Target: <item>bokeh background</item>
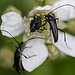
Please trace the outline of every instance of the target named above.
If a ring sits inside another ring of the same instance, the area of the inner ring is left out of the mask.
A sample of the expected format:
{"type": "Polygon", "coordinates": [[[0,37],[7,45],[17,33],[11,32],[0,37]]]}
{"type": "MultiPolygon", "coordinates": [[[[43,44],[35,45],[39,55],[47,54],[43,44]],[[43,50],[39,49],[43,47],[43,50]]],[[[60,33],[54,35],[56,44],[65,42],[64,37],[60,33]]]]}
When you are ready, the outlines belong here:
{"type": "MultiPolygon", "coordinates": [[[[75,75],[75,58],[69,56],[65,56],[65,57],[61,59],[62,58],[59,58],[55,60],[49,60],[47,59],[43,64],[33,71],[29,73],[30,72],[24,71],[20,74],[23,75],[75,75]]],[[[0,34],[0,75],[18,75],[18,74],[14,68],[13,69],[13,65],[14,61],[13,63],[14,57],[15,47],[14,47],[10,44],[5,41],[11,41],[16,45],[18,44],[11,38],[7,38],[9,37],[2,36],[1,31],[0,34]]],[[[40,2],[43,0],[0,0],[0,18],[3,13],[4,13],[5,9],[11,5],[12,5],[18,9],[22,12],[22,16],[27,16],[30,10],[37,6],[38,5],[44,6],[44,5],[48,4],[52,5],[56,0],[44,0],[44,2],[40,2]]],[[[63,30],[73,35],[75,35],[75,27],[74,23],[72,26],[72,21],[69,21],[69,25],[70,24],[66,29],[63,30]]],[[[16,37],[17,40],[21,41],[23,36],[23,34],[19,35],[21,36],[16,37]]],[[[0,19],[0,25],[1,23],[1,17],[0,19]]]]}

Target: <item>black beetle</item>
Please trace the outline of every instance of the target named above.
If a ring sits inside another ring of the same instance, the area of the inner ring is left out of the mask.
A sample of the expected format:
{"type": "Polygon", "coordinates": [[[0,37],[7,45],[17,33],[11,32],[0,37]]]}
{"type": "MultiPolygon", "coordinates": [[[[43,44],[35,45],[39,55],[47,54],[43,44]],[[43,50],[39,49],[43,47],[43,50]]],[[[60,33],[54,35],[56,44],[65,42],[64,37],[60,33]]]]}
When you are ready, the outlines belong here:
{"type": "Polygon", "coordinates": [[[42,25],[41,17],[36,15],[33,16],[29,16],[34,18],[33,19],[32,21],[31,19],[30,26],[30,32],[35,32],[36,30],[41,33],[45,28],[45,26],[43,29],[39,29],[43,26],[45,25],[42,25]]]}
{"type": "MultiPolygon", "coordinates": [[[[19,43],[9,32],[5,30],[0,30],[6,32],[11,35],[14,40],[18,43],[18,47],[14,45],[11,41],[7,41],[10,43],[17,48],[16,49],[16,50],[14,54],[14,63],[13,67],[15,68],[18,73],[21,73],[20,62],[21,57],[22,53],[21,55],[22,47],[24,43],[22,42],[19,43]]],[[[26,59],[30,57],[26,57],[25,55],[23,55],[26,59]]],[[[23,68],[23,67],[22,66],[22,68],[23,68]]]]}
{"type": "MultiPolygon", "coordinates": [[[[66,42],[66,36],[65,36],[65,32],[59,28],[57,27],[57,23],[56,20],[58,20],[58,18],[55,17],[55,15],[53,14],[53,11],[55,11],[57,9],[64,6],[72,6],[75,9],[75,7],[72,5],[71,4],[65,4],[65,5],[62,5],[56,8],[47,14],[45,14],[36,18],[35,16],[32,16],[35,17],[33,20],[33,22],[31,21],[30,26],[31,27],[30,30],[32,32],[32,28],[34,31],[33,32],[35,32],[36,30],[40,30],[40,27],[45,26],[47,22],[49,23],[50,26],[50,30],[52,30],[53,36],[54,37],[54,41],[56,43],[58,41],[58,30],[59,30],[61,31],[64,32],[64,40],[66,42]],[[45,20],[41,21],[41,19],[45,18],[45,20]],[[45,21],[45,23],[42,25],[42,22],[45,21]],[[36,20],[36,19],[38,19],[36,20]],[[33,23],[33,22],[35,22],[33,23]],[[37,26],[35,27],[35,26],[37,26]]],[[[41,30],[41,33],[45,28],[44,28],[41,30]]]]}
{"type": "Polygon", "coordinates": [[[62,31],[63,32],[64,32],[64,38],[65,36],[64,40],[66,43],[66,39],[65,32],[59,28],[58,29],[56,20],[60,19],[58,18],[56,18],[53,12],[54,11],[59,8],[65,6],[72,6],[75,10],[75,7],[74,6],[69,4],[64,4],[66,5],[62,5],[56,8],[47,14],[42,16],[42,17],[45,16],[45,20],[46,18],[45,23],[45,25],[47,21],[48,22],[50,26],[50,30],[52,30],[53,35],[55,44],[58,40],[58,30],[62,31]],[[50,16],[50,14],[51,14],[51,15],[50,16]]]}
{"type": "Polygon", "coordinates": [[[34,32],[40,28],[41,26],[41,17],[39,16],[34,15],[33,20],[31,20],[30,27],[30,32],[34,32]]]}
{"type": "MultiPolygon", "coordinates": [[[[11,35],[14,40],[18,43],[18,46],[15,46],[11,41],[7,41],[10,43],[17,48],[16,49],[16,50],[14,54],[14,63],[13,67],[15,68],[18,73],[21,73],[20,60],[21,62],[21,55],[22,55],[27,59],[31,57],[36,56],[34,55],[28,57],[21,53],[22,52],[22,48],[24,44],[25,43],[30,40],[33,39],[37,38],[38,39],[44,39],[40,37],[37,37],[31,38],[25,41],[26,42],[21,42],[19,43],[9,32],[5,30],[0,30],[6,32],[11,35]]],[[[22,69],[23,71],[23,67],[21,63],[22,69]]],[[[29,47],[23,47],[26,48],[31,48],[29,47]]]]}
{"type": "Polygon", "coordinates": [[[48,22],[50,26],[50,30],[52,30],[53,35],[55,44],[58,40],[58,30],[56,20],[59,18],[55,18],[54,14],[52,13],[54,15],[48,15],[50,14],[45,15],[45,20],[46,18],[45,22],[48,22]]]}

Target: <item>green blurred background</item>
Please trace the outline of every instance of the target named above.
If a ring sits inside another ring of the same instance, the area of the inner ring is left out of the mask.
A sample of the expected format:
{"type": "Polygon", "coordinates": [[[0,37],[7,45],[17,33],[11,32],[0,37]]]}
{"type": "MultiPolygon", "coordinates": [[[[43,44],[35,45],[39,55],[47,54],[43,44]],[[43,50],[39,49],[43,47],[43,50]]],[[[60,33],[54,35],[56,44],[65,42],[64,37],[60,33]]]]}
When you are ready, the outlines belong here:
{"type": "MultiPolygon", "coordinates": [[[[22,72],[21,75],[25,75],[23,74],[28,75],[75,75],[75,58],[68,56],[64,57],[66,58],[61,59],[57,59],[53,61],[47,60],[40,66],[38,68],[31,72],[30,73],[26,71],[22,72]]],[[[12,41],[16,46],[17,44],[13,39],[3,36],[2,35],[0,31],[0,75],[11,75],[15,74],[13,75],[18,75],[18,74],[14,68],[13,70],[13,60],[14,60],[13,58],[15,50],[15,47],[14,47],[10,44],[5,41],[12,41]]],[[[22,12],[22,16],[27,16],[30,10],[36,6],[39,5],[43,6],[44,5],[48,4],[52,4],[56,1],[54,0],[45,0],[44,2],[40,2],[40,0],[37,0],[37,2],[33,0],[0,0],[0,18],[1,16],[5,10],[8,6],[12,5],[14,6],[22,12]]],[[[75,27],[74,25],[70,26],[70,25],[64,30],[70,33],[70,34],[75,35],[75,27]]],[[[19,35],[21,36],[16,37],[17,40],[21,41],[23,36],[23,34],[19,35]]],[[[1,18],[0,20],[0,25],[1,23],[1,18]]]]}

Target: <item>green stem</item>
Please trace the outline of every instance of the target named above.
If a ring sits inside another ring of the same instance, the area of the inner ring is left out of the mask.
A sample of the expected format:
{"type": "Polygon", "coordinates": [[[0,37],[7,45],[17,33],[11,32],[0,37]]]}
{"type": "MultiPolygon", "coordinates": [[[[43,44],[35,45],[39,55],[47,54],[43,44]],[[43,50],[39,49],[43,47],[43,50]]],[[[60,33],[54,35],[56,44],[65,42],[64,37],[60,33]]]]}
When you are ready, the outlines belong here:
{"type": "Polygon", "coordinates": [[[45,2],[47,1],[43,0],[42,6],[45,6],[45,2]]]}
{"type": "Polygon", "coordinates": [[[39,6],[44,6],[45,4],[45,0],[35,0],[35,1],[38,7],[39,6]]]}

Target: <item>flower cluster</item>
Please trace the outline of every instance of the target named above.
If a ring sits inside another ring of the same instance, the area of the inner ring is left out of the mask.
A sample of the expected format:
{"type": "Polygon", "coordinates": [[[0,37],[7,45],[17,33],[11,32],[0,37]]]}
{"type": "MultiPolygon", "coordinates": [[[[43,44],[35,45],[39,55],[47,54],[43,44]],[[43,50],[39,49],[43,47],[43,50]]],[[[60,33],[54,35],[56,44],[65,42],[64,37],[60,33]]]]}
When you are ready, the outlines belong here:
{"type": "MultiPolygon", "coordinates": [[[[35,39],[37,38],[29,40],[26,44],[25,47],[29,46],[30,48],[23,49],[22,55],[23,54],[27,56],[30,56],[35,55],[35,56],[28,59],[24,59],[26,58],[23,56],[22,57],[22,64],[24,68],[25,69],[30,72],[36,68],[44,62],[48,56],[49,53],[49,55],[52,53],[48,52],[48,48],[46,47],[45,43],[52,44],[52,46],[56,46],[60,51],[64,52],[64,53],[73,57],[75,57],[75,46],[74,48],[75,42],[75,37],[67,33],[65,33],[66,35],[67,43],[70,48],[67,47],[64,41],[64,33],[62,32],[58,32],[59,36],[58,34],[58,42],[54,43],[53,36],[52,39],[52,43],[50,43],[51,41],[50,42],[50,38],[49,36],[50,32],[48,29],[48,31],[46,30],[45,32],[41,33],[35,32],[35,36],[36,34],[35,38],[37,36],[47,38],[47,35],[49,39],[46,40],[44,44],[44,40],[43,42],[44,39],[35,39]]],[[[27,23],[22,17],[19,13],[12,11],[11,11],[7,13],[2,15],[1,17],[2,21],[1,28],[0,26],[1,30],[4,30],[5,30],[9,32],[15,37],[19,35],[25,31],[25,35],[24,38],[25,40],[31,36],[29,32],[29,22],[27,23]]],[[[29,12],[29,16],[33,16],[32,15],[40,13],[41,15],[45,13],[45,14],[48,13],[58,7],[62,5],[67,4],[75,5],[75,1],[73,0],[69,1],[71,0],[59,0],[61,1],[57,1],[53,6],[49,5],[47,5],[43,7],[39,6],[29,12]]],[[[61,26],[62,25],[64,24],[67,25],[63,22],[66,21],[67,21],[71,19],[74,19],[75,17],[74,12],[75,14],[75,9],[73,7],[69,6],[64,6],[52,12],[55,13],[57,18],[59,18],[61,26]]],[[[2,31],[2,35],[4,35],[8,37],[12,37],[11,35],[3,31],[2,31]]]]}

